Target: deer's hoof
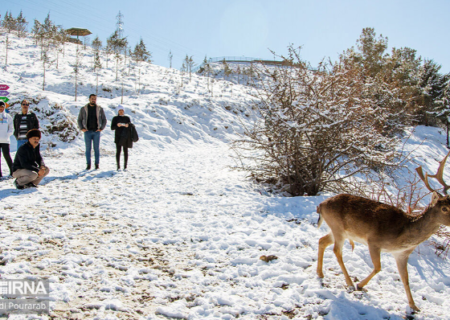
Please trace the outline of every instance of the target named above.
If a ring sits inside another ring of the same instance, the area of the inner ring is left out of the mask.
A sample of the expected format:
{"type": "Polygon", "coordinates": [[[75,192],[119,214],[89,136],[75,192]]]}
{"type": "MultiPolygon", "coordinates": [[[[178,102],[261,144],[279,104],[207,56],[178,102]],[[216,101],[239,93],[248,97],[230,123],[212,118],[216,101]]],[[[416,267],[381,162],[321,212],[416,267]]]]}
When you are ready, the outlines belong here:
{"type": "Polygon", "coordinates": [[[367,289],[363,288],[365,287],[360,287],[358,283],[356,286],[356,290],[359,291],[367,292],[367,289]]]}
{"type": "Polygon", "coordinates": [[[413,305],[409,305],[409,306],[413,311],[414,312],[420,312],[420,310],[414,303],[413,305]]]}
{"type": "Polygon", "coordinates": [[[351,285],[347,287],[347,292],[350,293],[354,292],[355,291],[355,287],[352,285],[351,285]]]}

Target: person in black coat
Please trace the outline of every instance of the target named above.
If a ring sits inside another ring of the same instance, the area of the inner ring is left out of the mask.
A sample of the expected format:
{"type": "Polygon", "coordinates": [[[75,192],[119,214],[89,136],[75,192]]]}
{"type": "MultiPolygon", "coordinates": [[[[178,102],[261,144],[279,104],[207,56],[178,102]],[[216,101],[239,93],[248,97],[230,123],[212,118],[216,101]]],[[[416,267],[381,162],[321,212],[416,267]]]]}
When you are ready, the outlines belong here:
{"type": "Polygon", "coordinates": [[[111,130],[115,130],[115,137],[114,141],[116,144],[116,156],[117,170],[121,169],[120,168],[120,156],[122,148],[124,153],[124,170],[127,169],[128,157],[128,148],[132,147],[131,143],[130,129],[129,131],[131,121],[129,117],[125,116],[124,107],[119,104],[118,112],[118,116],[115,116],[112,120],[111,126],[111,130]]]}
{"type": "Polygon", "coordinates": [[[27,132],[32,129],[39,129],[39,122],[35,114],[29,111],[29,107],[30,103],[24,99],[21,103],[21,112],[17,113],[14,117],[13,121],[14,127],[14,135],[17,141],[17,151],[20,147],[20,146],[28,142],[28,140],[26,137],[27,132]]]}
{"type": "Polygon", "coordinates": [[[13,164],[13,177],[17,179],[13,182],[17,189],[32,188],[36,188],[41,181],[49,172],[49,168],[45,166],[42,156],[40,154],[40,147],[39,143],[41,138],[41,132],[37,129],[33,129],[27,132],[26,138],[29,140],[17,150],[13,164]]]}

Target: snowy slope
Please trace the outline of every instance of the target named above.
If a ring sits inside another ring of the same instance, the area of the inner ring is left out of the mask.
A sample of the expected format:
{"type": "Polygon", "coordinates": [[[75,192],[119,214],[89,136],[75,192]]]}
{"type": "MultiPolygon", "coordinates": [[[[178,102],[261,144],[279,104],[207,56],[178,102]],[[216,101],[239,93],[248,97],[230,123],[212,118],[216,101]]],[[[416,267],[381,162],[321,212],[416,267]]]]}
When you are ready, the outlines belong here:
{"type": "MultiPolygon", "coordinates": [[[[254,117],[251,106],[254,99],[250,94],[251,88],[226,81],[215,81],[212,96],[208,91],[206,78],[193,74],[191,81],[186,73],[184,77],[179,71],[143,63],[130,70],[127,63],[123,73],[124,89],[123,104],[126,108],[126,112],[137,125],[138,132],[143,139],[154,140],[154,145],[163,148],[168,144],[177,141],[195,143],[199,141],[208,143],[216,141],[228,141],[235,137],[236,131],[242,131],[242,122],[246,123],[254,117]]],[[[51,66],[46,72],[45,91],[42,91],[43,75],[43,67],[40,59],[40,49],[35,46],[31,38],[19,39],[13,36],[10,46],[7,71],[2,70],[1,82],[9,85],[11,110],[12,115],[20,110],[20,101],[25,98],[32,102],[31,109],[37,112],[46,136],[42,143],[65,148],[64,140],[73,140],[72,134],[68,134],[70,139],[65,138],[64,126],[56,126],[62,130],[54,130],[55,117],[67,124],[71,132],[80,108],[87,103],[89,94],[96,92],[96,76],[92,69],[92,49],[85,50],[80,70],[77,102],[73,100],[75,92],[73,66],[75,60],[76,44],[66,44],[64,57],[60,54],[58,68],[56,70],[56,54],[53,53],[51,66]],[[49,119],[50,113],[56,113],[53,117],[49,119]]],[[[109,122],[117,113],[116,107],[121,104],[122,80],[116,81],[115,64],[109,59],[108,70],[106,67],[106,57],[102,58],[103,68],[99,72],[98,104],[104,108],[109,122]]],[[[112,132],[107,129],[102,138],[108,141],[107,145],[111,145],[112,132]]]]}
{"type": "MultiPolygon", "coordinates": [[[[218,81],[213,98],[207,93],[205,80],[196,76],[177,93],[178,71],[152,66],[146,66],[145,91],[138,96],[131,88],[125,99],[126,110],[138,127],[142,139],[131,149],[129,171],[115,171],[114,146],[110,129],[103,132],[101,170],[84,172],[84,148],[79,134],[72,142],[62,141],[59,131],[51,134],[47,128],[56,122],[73,123],[96,78],[85,73],[82,103],[70,97],[71,83],[70,68],[48,72],[48,92],[39,90],[40,72],[39,65],[30,39],[14,40],[7,75],[2,71],[2,80],[13,88],[13,102],[25,97],[35,99],[42,125],[47,131],[43,142],[45,159],[52,172],[37,190],[14,190],[11,180],[0,181],[0,278],[22,278],[45,277],[51,280],[51,314],[57,319],[384,319],[450,319],[450,263],[436,256],[428,244],[424,243],[411,255],[408,268],[413,296],[421,312],[411,315],[393,256],[382,254],[382,270],[367,286],[367,292],[350,292],[345,287],[345,281],[331,248],[326,250],[324,261],[325,278],[321,281],[315,274],[318,241],[327,231],[327,227],[316,228],[316,206],[328,196],[290,198],[264,195],[243,173],[230,170],[233,163],[228,143],[242,128],[240,122],[252,121],[249,88],[218,81]],[[260,260],[261,255],[274,255],[278,258],[267,263],[260,260]]],[[[444,135],[435,128],[418,127],[405,148],[415,152],[414,160],[430,173],[438,168],[435,159],[441,159],[446,152],[444,135]]],[[[357,244],[353,252],[348,244],[344,249],[344,260],[351,276],[360,279],[371,272],[372,263],[366,247],[357,244]]],[[[105,91],[99,101],[111,121],[121,97],[108,97],[105,91]]],[[[114,88],[114,70],[104,70],[102,82],[105,88],[114,88]]],[[[45,319],[49,317],[14,316],[10,319],[45,319]]],[[[70,59],[73,48],[67,48],[66,59],[70,59]]]]}

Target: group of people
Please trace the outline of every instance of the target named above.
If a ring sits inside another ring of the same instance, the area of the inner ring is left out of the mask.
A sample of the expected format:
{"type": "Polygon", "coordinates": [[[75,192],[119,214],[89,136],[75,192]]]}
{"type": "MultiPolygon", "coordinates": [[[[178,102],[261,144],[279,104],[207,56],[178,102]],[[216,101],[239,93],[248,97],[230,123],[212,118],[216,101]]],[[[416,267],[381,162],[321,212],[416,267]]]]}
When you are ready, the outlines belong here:
{"type": "MultiPolygon", "coordinates": [[[[39,146],[39,142],[41,138],[41,133],[39,130],[39,122],[35,114],[29,111],[29,103],[26,99],[21,102],[21,111],[12,118],[5,110],[6,106],[4,102],[0,101],[0,148],[4,158],[9,168],[10,176],[16,178],[14,184],[17,189],[36,187],[49,172],[40,154],[39,146]],[[17,141],[17,151],[13,162],[10,156],[10,137],[13,133],[17,141]]],[[[0,163],[0,177],[2,177],[1,162],[0,163]]]]}
{"type": "MultiPolygon", "coordinates": [[[[14,120],[5,110],[5,103],[0,100],[0,149],[9,168],[10,176],[16,178],[14,184],[17,189],[35,188],[49,172],[49,168],[46,166],[40,153],[40,146],[41,132],[39,129],[39,122],[35,114],[29,110],[29,103],[26,99],[21,102],[21,111],[14,116],[14,120]],[[10,136],[14,134],[17,141],[17,151],[13,162],[11,159],[10,152],[10,136]]],[[[91,151],[93,143],[95,158],[95,169],[99,169],[100,157],[100,138],[101,132],[105,129],[107,122],[103,109],[96,102],[98,97],[94,94],[89,95],[89,103],[82,107],[78,116],[78,127],[83,133],[85,142],[86,170],[91,170],[91,151]]],[[[122,149],[124,154],[124,164],[123,168],[127,170],[128,158],[128,149],[139,139],[136,130],[129,117],[125,115],[125,111],[123,106],[119,106],[118,113],[112,120],[111,129],[115,131],[116,156],[117,170],[121,169],[120,162],[120,157],[122,149]]],[[[0,160],[0,177],[2,177],[1,162],[0,160]]]]}

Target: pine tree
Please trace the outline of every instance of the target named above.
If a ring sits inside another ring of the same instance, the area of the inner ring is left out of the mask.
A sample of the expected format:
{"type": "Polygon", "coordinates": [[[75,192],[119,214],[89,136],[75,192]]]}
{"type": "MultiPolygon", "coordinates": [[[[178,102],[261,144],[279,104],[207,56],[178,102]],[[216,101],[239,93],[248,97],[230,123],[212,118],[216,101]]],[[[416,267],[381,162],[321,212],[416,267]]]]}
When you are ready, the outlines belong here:
{"type": "Polygon", "coordinates": [[[35,41],[35,45],[37,46],[39,41],[41,40],[42,32],[41,33],[42,25],[39,21],[35,19],[34,21],[34,25],[31,31],[34,37],[35,41]]]}
{"type": "Polygon", "coordinates": [[[387,54],[388,38],[381,36],[377,37],[373,28],[365,28],[357,42],[357,48],[351,48],[345,51],[339,58],[339,66],[348,74],[365,84],[364,89],[361,93],[361,98],[370,99],[373,105],[381,116],[377,118],[379,122],[377,128],[380,132],[384,131],[393,133],[391,129],[395,128],[400,132],[405,125],[411,125],[419,107],[417,102],[419,95],[418,75],[422,58],[416,56],[416,51],[409,48],[392,49],[392,54],[387,54]]]}
{"type": "Polygon", "coordinates": [[[237,76],[237,81],[239,85],[240,83],[240,78],[241,70],[239,65],[238,65],[236,70],[237,76]]]}
{"type": "Polygon", "coordinates": [[[110,42],[108,38],[107,40],[107,44],[104,49],[107,60],[106,58],[106,68],[108,68],[109,56],[109,55],[113,53],[113,50],[110,42]]]}
{"type": "Polygon", "coordinates": [[[19,37],[25,37],[26,33],[26,30],[28,23],[23,15],[22,11],[20,11],[20,13],[18,17],[16,19],[16,28],[19,37]]]}
{"type": "Polygon", "coordinates": [[[123,38],[119,37],[119,32],[117,29],[107,40],[108,45],[106,46],[112,49],[112,53],[113,51],[116,62],[116,82],[118,79],[118,68],[119,62],[121,59],[121,54],[123,50],[127,47],[128,43],[125,36],[125,38],[123,38]]]}
{"type": "Polygon", "coordinates": [[[75,101],[77,101],[78,85],[78,78],[80,73],[80,69],[82,61],[82,53],[78,48],[79,45],[77,45],[76,55],[75,64],[72,65],[73,70],[75,77],[74,76],[75,84],[75,92],[74,97],[75,95],[75,101]]]}
{"type": "Polygon", "coordinates": [[[196,65],[193,59],[193,56],[190,56],[188,62],[189,74],[189,78],[191,82],[192,70],[195,66],[196,65]]]}
{"type": "Polygon", "coordinates": [[[134,58],[133,54],[133,50],[132,52],[131,47],[128,48],[128,53],[129,57],[130,57],[128,66],[129,68],[129,75],[131,75],[131,63],[134,58]]]}
{"type": "Polygon", "coordinates": [[[57,38],[58,38],[61,49],[62,54],[63,52],[63,57],[65,57],[65,43],[68,41],[69,37],[62,26],[58,26],[58,33],[57,38]]]}
{"type": "Polygon", "coordinates": [[[98,57],[99,55],[99,51],[100,51],[102,47],[102,43],[98,36],[96,36],[96,37],[92,42],[92,46],[94,53],[94,71],[95,69],[95,62],[96,56],[95,58],[95,53],[98,53],[98,57]]]}
{"type": "Polygon", "coordinates": [[[222,62],[223,65],[224,75],[225,78],[230,76],[232,72],[232,71],[225,59],[225,57],[222,62]]]}
{"type": "Polygon", "coordinates": [[[421,124],[429,125],[429,117],[432,116],[441,120],[445,125],[447,120],[445,116],[447,107],[447,99],[448,87],[450,79],[450,74],[440,74],[441,66],[436,63],[432,60],[427,59],[421,68],[419,85],[420,87],[420,103],[422,107],[419,111],[419,114],[422,118],[421,124]]]}
{"type": "Polygon", "coordinates": [[[181,73],[181,78],[180,87],[183,87],[183,79],[185,72],[187,72],[188,68],[187,70],[186,58],[189,59],[188,58],[187,54],[186,56],[187,57],[183,60],[182,65],[180,69],[181,73]]]}
{"type": "Polygon", "coordinates": [[[140,92],[140,70],[139,63],[142,62],[147,62],[151,63],[151,53],[147,50],[142,38],[141,38],[139,43],[137,44],[136,45],[134,50],[132,54],[134,59],[136,62],[138,69],[139,74],[138,79],[139,79],[138,83],[138,92],[140,92]]]}
{"type": "Polygon", "coordinates": [[[168,56],[170,63],[170,68],[172,68],[172,61],[173,55],[170,49],[168,56]]]}
{"type": "Polygon", "coordinates": [[[48,13],[48,14],[44,21],[43,28],[45,33],[51,33],[52,29],[53,23],[50,19],[50,13],[48,13]]]}
{"type": "Polygon", "coordinates": [[[212,68],[208,60],[206,55],[203,61],[203,73],[207,78],[207,87],[208,91],[212,92],[212,89],[210,89],[210,86],[212,86],[211,80],[212,68]]]}
{"type": "Polygon", "coordinates": [[[52,31],[51,46],[55,49],[56,53],[56,69],[60,68],[59,67],[59,55],[60,53],[64,53],[64,43],[66,39],[66,36],[64,30],[61,26],[53,26],[52,31]]]}
{"type": "Polygon", "coordinates": [[[16,21],[12,16],[10,12],[6,12],[4,19],[1,21],[1,25],[5,30],[5,58],[5,70],[6,70],[8,63],[8,59],[9,39],[9,35],[16,27],[16,21]]]}
{"type": "Polygon", "coordinates": [[[190,56],[190,58],[187,54],[184,60],[184,68],[186,69],[185,71],[189,73],[189,81],[191,81],[192,68],[196,65],[195,64],[193,60],[193,56],[190,56]]]}
{"type": "Polygon", "coordinates": [[[96,71],[96,94],[98,94],[98,83],[99,71],[102,67],[102,65],[100,59],[100,51],[102,47],[102,43],[97,36],[93,41],[92,44],[92,46],[94,50],[94,71],[96,71]]]}
{"type": "MultiPolygon", "coordinates": [[[[443,92],[443,94],[440,105],[434,111],[434,116],[437,118],[445,125],[447,133],[446,135],[447,137],[447,148],[450,148],[450,93],[450,82],[448,82],[443,92]]],[[[448,77],[449,75],[450,74],[445,75],[448,77]]]]}
{"type": "Polygon", "coordinates": [[[49,66],[51,63],[50,59],[49,54],[50,49],[49,46],[45,46],[42,53],[43,75],[43,83],[42,90],[45,91],[45,81],[46,71],[49,66]]]}

